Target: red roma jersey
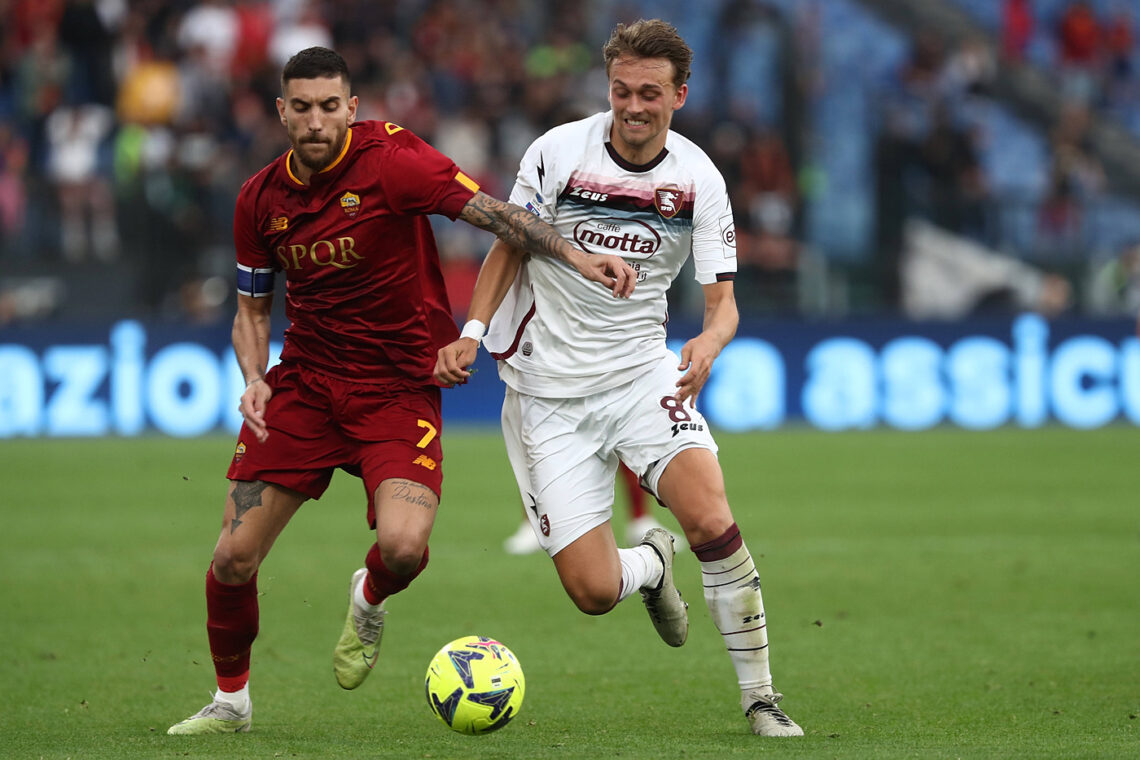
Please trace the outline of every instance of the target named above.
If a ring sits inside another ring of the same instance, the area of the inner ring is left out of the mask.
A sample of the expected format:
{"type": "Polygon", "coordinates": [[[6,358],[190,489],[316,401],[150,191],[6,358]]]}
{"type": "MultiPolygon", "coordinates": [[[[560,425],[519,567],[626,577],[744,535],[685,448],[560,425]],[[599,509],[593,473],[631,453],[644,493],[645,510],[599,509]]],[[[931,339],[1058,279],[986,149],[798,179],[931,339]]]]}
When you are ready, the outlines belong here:
{"type": "Polygon", "coordinates": [[[431,384],[437,349],[459,337],[446,294],[435,241],[426,214],[442,214],[454,220],[479,187],[448,158],[407,130],[388,122],[362,121],[351,126],[343,153],[330,167],[312,176],[309,187],[299,182],[290,171],[288,152],[245,182],[236,201],[234,232],[240,292],[255,296],[272,294],[272,272],[284,271],[287,279],[286,312],[289,322],[281,357],[342,379],[400,385],[431,384]]]}

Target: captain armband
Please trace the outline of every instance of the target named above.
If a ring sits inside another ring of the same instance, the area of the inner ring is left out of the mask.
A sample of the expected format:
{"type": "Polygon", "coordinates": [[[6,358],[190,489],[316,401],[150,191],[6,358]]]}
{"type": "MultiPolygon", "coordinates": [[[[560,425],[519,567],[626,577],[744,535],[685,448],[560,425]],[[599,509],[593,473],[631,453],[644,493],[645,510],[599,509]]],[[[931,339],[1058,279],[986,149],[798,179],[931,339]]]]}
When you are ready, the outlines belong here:
{"type": "Polygon", "coordinates": [[[237,263],[237,290],[239,294],[257,298],[272,295],[274,291],[274,278],[275,270],[271,268],[253,268],[237,263]]]}

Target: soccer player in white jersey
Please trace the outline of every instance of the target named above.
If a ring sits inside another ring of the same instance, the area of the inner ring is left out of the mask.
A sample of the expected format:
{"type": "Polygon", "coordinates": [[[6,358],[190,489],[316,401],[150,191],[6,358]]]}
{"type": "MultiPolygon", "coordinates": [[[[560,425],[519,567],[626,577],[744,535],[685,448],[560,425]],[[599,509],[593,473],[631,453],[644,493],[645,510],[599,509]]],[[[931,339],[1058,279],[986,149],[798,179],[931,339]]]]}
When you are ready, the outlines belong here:
{"type": "Polygon", "coordinates": [[[692,52],[671,25],[657,19],[617,26],[604,48],[611,110],[552,129],[532,144],[522,160],[510,201],[525,206],[586,252],[619,254],[639,272],[637,286],[628,300],[615,301],[559,261],[527,255],[496,240],[481,269],[462,336],[439,351],[435,375],[445,385],[465,382],[481,341],[496,359],[506,386],[502,422],[507,451],[533,528],[572,601],[586,614],[603,614],[638,590],[662,639],[674,647],[685,643],[688,627],[686,606],[672,580],[674,545],[664,529],[650,530],[636,547],[618,549],[610,526],[615,472],[620,459],[638,474],[644,487],[673,512],[701,566],[705,599],[737,673],[743,709],[756,735],[799,736],[804,731],[777,706],[782,696],[773,689],[761,581],[729,507],[714,440],[694,403],[718,354],[734,335],[739,320],[732,287],[736,265],[733,222],[724,180],[702,149],[670,129],[673,112],[685,105],[692,52]],[[703,330],[681,348],[681,363],[666,347],[666,291],[691,254],[705,301],[703,330]]]}

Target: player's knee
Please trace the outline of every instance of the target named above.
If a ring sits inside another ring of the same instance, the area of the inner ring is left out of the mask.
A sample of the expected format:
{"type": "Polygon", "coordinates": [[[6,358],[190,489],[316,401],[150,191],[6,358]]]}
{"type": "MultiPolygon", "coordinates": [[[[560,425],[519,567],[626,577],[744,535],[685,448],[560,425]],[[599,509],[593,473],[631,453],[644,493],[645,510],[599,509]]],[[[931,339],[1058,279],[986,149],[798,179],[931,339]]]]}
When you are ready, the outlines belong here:
{"type": "Polygon", "coordinates": [[[574,603],[581,612],[590,615],[601,615],[611,611],[618,601],[619,589],[598,585],[580,585],[572,588],[568,587],[567,592],[574,603]]]}
{"type": "Polygon", "coordinates": [[[722,509],[697,510],[681,523],[686,539],[691,546],[697,546],[719,538],[735,523],[731,513],[726,506],[722,509]]]}
{"type": "Polygon", "coordinates": [[[392,573],[399,576],[406,576],[415,574],[424,560],[424,547],[414,542],[402,542],[391,545],[381,546],[381,559],[385,567],[392,573]]]}
{"type": "Polygon", "coordinates": [[[219,545],[215,550],[213,557],[213,572],[216,579],[222,583],[232,585],[243,584],[250,580],[258,569],[260,559],[255,553],[243,551],[237,547],[219,545]]]}

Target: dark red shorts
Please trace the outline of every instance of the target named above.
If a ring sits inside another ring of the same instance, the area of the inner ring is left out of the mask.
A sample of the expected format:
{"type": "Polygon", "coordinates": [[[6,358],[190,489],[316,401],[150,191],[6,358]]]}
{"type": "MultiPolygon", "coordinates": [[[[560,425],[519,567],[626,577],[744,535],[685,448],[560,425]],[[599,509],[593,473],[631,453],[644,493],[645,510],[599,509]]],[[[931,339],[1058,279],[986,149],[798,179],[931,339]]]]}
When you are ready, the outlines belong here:
{"type": "Polygon", "coordinates": [[[274,391],[265,414],[270,436],[260,444],[243,423],[227,477],[232,480],[250,481],[261,480],[292,489],[318,500],[328,486],[337,467],[363,479],[368,498],[368,521],[374,526],[374,492],[383,479],[402,478],[427,486],[440,496],[442,480],[441,414],[440,389],[433,387],[401,389],[334,378],[294,364],[279,364],[269,371],[265,379],[274,391]]]}

